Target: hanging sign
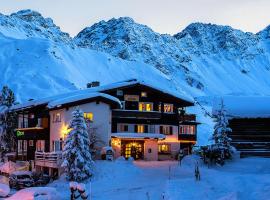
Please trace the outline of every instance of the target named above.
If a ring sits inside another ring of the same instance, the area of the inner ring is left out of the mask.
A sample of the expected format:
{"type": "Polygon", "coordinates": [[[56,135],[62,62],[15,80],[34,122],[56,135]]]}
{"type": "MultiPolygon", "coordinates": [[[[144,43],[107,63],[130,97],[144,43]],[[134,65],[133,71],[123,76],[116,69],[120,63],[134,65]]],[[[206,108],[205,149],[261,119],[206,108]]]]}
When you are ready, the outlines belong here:
{"type": "Polygon", "coordinates": [[[17,137],[24,136],[24,132],[22,131],[17,131],[16,133],[17,137]]]}
{"type": "Polygon", "coordinates": [[[137,95],[124,95],[125,102],[126,101],[139,101],[139,96],[137,95]]]}

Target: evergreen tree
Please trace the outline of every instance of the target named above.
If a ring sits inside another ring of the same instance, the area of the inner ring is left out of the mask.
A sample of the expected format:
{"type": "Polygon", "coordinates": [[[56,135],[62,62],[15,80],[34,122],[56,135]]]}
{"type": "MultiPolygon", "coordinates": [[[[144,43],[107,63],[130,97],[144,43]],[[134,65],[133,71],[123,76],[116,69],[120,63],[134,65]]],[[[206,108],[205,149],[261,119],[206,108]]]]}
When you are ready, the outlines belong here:
{"type": "Polygon", "coordinates": [[[0,98],[0,137],[1,143],[0,141],[1,154],[2,154],[6,152],[14,150],[16,142],[15,141],[15,130],[17,122],[17,118],[16,113],[12,112],[10,112],[10,108],[15,104],[15,96],[13,92],[8,86],[4,86],[1,91],[0,98]]]}
{"type": "Polygon", "coordinates": [[[227,126],[229,125],[228,120],[226,115],[226,111],[224,106],[223,99],[220,104],[220,108],[217,112],[215,116],[215,121],[216,123],[214,127],[213,139],[215,142],[217,148],[222,148],[226,150],[231,150],[231,144],[230,146],[231,140],[228,136],[228,135],[232,130],[227,126]]]}
{"type": "Polygon", "coordinates": [[[75,181],[79,182],[89,178],[92,174],[93,163],[90,151],[90,144],[89,137],[87,132],[87,128],[83,114],[83,113],[78,107],[72,114],[72,119],[70,123],[70,128],[72,129],[69,133],[65,141],[63,156],[64,160],[63,165],[67,174],[67,179],[71,181],[75,181]]]}

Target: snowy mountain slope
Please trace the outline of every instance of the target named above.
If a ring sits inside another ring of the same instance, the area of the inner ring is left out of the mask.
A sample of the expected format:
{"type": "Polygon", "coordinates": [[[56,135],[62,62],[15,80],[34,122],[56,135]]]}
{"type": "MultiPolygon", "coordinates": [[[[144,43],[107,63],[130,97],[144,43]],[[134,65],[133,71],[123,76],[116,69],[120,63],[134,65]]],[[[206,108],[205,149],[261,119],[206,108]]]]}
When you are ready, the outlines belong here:
{"type": "MultiPolygon", "coordinates": [[[[118,19],[112,19],[106,22],[102,21],[81,31],[74,39],[75,43],[82,48],[89,48],[105,52],[117,57],[127,60],[135,60],[144,62],[154,66],[158,69],[166,74],[175,81],[181,80],[189,85],[202,91],[204,95],[221,95],[225,94],[238,95],[262,94],[269,95],[270,93],[269,49],[265,48],[265,42],[262,38],[262,33],[255,34],[249,33],[245,33],[227,26],[221,26],[209,24],[195,23],[190,25],[180,33],[173,36],[160,34],[156,33],[146,26],[135,23],[131,18],[120,18],[118,19]]],[[[196,96],[201,94],[196,93],[191,93],[196,96]]]]}
{"type": "Polygon", "coordinates": [[[34,98],[35,99],[60,93],[62,93],[80,88],[85,88],[87,83],[92,81],[99,80],[103,84],[133,78],[140,78],[140,74],[150,74],[143,79],[155,84],[167,85],[172,88],[174,87],[165,75],[156,69],[143,63],[135,62],[128,62],[111,56],[106,54],[87,49],[75,48],[66,44],[53,42],[47,39],[34,38],[20,39],[9,38],[0,34],[0,44],[2,48],[0,48],[0,68],[1,74],[0,85],[9,85],[14,91],[18,98],[18,101],[23,101],[34,98]]]}

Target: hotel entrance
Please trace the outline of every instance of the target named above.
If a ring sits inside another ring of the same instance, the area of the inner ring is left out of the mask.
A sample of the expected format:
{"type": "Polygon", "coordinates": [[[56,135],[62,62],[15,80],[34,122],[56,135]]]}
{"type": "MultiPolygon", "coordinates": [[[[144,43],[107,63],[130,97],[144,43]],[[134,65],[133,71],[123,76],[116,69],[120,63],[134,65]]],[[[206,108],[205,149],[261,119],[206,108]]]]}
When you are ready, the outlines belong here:
{"type": "Polygon", "coordinates": [[[123,141],[122,139],[121,143],[121,147],[122,155],[123,156],[127,159],[130,157],[132,157],[136,160],[141,159],[143,159],[144,145],[144,141],[123,141]]]}

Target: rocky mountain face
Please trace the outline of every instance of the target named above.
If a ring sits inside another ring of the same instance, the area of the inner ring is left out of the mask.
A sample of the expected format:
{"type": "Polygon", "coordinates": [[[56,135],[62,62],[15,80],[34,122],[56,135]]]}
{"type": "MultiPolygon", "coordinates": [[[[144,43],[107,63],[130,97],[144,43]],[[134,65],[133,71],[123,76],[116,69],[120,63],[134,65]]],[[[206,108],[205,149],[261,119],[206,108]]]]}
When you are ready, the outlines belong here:
{"type": "Polygon", "coordinates": [[[45,18],[39,13],[35,11],[29,10],[22,10],[14,14],[8,15],[4,15],[0,13],[0,33],[6,36],[19,39],[34,38],[32,37],[39,38],[48,39],[57,42],[63,42],[67,43],[72,41],[72,39],[68,34],[61,31],[59,27],[54,24],[52,18],[45,18]]]}
{"type": "Polygon", "coordinates": [[[117,57],[127,60],[141,61],[154,66],[161,71],[176,80],[182,79],[190,86],[211,95],[226,94],[250,94],[269,93],[270,81],[261,81],[269,75],[269,52],[265,45],[265,38],[269,37],[269,28],[257,34],[247,33],[232,28],[228,26],[222,26],[210,24],[196,23],[191,24],[181,32],[174,35],[175,36],[160,34],[155,32],[146,26],[135,23],[131,18],[120,18],[118,19],[112,19],[106,22],[102,21],[82,30],[74,39],[75,43],[80,47],[85,48],[89,48],[105,52],[117,57]]]}

